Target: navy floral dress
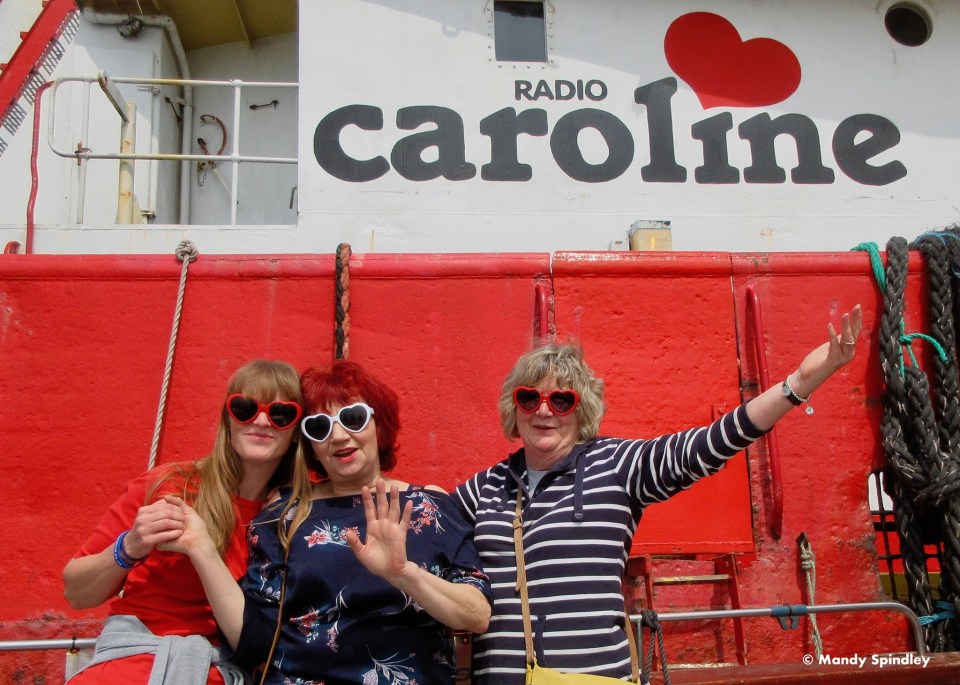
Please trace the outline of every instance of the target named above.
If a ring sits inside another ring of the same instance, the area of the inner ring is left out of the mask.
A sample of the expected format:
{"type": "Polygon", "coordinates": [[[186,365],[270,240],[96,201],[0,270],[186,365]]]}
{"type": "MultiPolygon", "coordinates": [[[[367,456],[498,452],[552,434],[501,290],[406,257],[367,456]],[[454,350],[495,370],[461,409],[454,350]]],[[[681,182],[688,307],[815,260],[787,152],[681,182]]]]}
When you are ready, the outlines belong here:
{"type": "MultiPolygon", "coordinates": [[[[311,514],[294,534],[289,557],[281,635],[265,682],[277,685],[438,685],[455,682],[454,645],[448,630],[408,596],[365,569],[347,545],[345,532],[353,528],[365,540],[365,516],[360,495],[313,500],[311,514]]],[[[449,495],[412,486],[401,495],[402,505],[409,499],[414,504],[407,544],[407,558],[433,574],[452,582],[473,585],[491,599],[489,581],[481,567],[471,532],[449,495]]],[[[249,526],[250,557],[248,571],[241,583],[245,596],[244,622],[235,657],[251,669],[266,660],[276,627],[284,558],[278,535],[278,518],[290,494],[285,492],[281,499],[265,508],[249,526]]]]}

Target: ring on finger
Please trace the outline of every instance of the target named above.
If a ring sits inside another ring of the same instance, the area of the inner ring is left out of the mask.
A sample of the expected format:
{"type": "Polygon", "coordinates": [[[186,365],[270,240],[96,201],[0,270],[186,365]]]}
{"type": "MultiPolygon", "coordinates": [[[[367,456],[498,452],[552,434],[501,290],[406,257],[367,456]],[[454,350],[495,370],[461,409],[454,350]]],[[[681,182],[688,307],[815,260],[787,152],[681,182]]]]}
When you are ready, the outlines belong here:
{"type": "Polygon", "coordinates": [[[853,340],[845,340],[841,338],[839,342],[842,344],[849,345],[855,345],[857,341],[853,340]]]}

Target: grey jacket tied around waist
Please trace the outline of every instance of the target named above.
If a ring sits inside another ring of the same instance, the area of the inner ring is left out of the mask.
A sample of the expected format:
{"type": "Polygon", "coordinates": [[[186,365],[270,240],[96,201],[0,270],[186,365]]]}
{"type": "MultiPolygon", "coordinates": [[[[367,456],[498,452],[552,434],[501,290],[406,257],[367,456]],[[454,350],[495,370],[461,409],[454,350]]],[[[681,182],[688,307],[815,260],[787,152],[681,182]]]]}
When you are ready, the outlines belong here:
{"type": "Polygon", "coordinates": [[[215,647],[205,638],[199,635],[156,637],[136,616],[116,615],[108,617],[97,641],[93,658],[84,668],[116,659],[143,654],[154,654],[154,663],[147,685],[207,685],[210,666],[216,666],[224,678],[225,685],[243,685],[250,682],[243,671],[228,661],[219,648],[215,647]]]}

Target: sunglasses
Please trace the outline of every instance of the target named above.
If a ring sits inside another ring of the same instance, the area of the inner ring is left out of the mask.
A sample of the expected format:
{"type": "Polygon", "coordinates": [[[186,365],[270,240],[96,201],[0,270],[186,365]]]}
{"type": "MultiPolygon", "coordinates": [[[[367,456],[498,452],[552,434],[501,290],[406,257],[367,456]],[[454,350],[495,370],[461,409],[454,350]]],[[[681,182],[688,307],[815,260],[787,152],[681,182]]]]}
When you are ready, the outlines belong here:
{"type": "Polygon", "coordinates": [[[330,438],[335,423],[339,423],[345,430],[354,433],[359,433],[365,429],[374,413],[374,409],[365,403],[359,402],[342,408],[334,415],[319,413],[306,417],[301,425],[301,431],[309,439],[315,442],[324,442],[330,438]]]}
{"type": "Polygon", "coordinates": [[[284,430],[294,425],[299,419],[302,413],[302,408],[298,403],[290,401],[275,401],[265,404],[241,394],[232,394],[227,398],[226,409],[230,417],[238,423],[245,424],[253,422],[260,413],[265,413],[271,426],[280,430],[284,430]]]}
{"type": "Polygon", "coordinates": [[[529,414],[536,412],[545,400],[551,412],[558,416],[565,416],[575,410],[580,400],[579,394],[574,390],[554,390],[547,394],[543,394],[537,389],[525,386],[519,386],[514,390],[513,398],[517,407],[521,412],[529,414]]]}

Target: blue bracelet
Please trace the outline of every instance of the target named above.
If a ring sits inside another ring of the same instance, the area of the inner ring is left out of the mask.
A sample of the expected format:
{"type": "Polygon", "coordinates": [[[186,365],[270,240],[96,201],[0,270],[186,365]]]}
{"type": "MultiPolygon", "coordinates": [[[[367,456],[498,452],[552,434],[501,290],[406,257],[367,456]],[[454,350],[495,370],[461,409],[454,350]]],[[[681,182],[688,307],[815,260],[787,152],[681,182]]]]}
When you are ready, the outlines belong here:
{"type": "Polygon", "coordinates": [[[114,560],[119,567],[125,570],[130,570],[143,563],[145,557],[135,558],[130,557],[123,549],[123,541],[129,530],[121,533],[118,537],[113,547],[114,560]]]}

